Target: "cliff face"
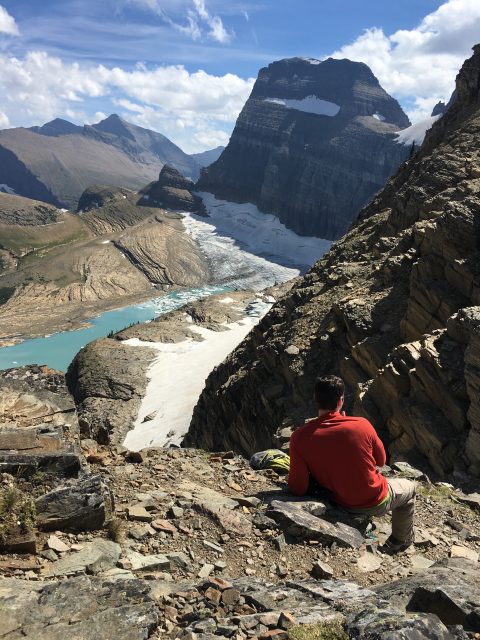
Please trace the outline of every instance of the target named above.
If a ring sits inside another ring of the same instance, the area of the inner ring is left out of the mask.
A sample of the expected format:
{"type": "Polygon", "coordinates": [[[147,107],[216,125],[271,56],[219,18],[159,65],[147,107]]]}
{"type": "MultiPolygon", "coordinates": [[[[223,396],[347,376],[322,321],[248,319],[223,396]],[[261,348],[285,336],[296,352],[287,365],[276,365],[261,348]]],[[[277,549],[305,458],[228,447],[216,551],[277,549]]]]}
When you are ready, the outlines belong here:
{"type": "Polygon", "coordinates": [[[250,97],[240,115],[229,143],[218,160],[202,171],[197,188],[214,193],[217,197],[238,202],[253,202],[264,212],[276,214],[286,226],[303,235],[314,235],[334,240],[344,233],[358,212],[381,187],[408,156],[410,148],[396,143],[394,133],[408,126],[409,121],[397,102],[384,91],[366,64],[330,59],[323,62],[294,58],[276,62],[261,70],[250,97]]]}
{"type": "Polygon", "coordinates": [[[279,302],[231,356],[211,374],[194,413],[186,444],[216,449],[235,449],[248,454],[271,444],[273,434],[283,424],[298,422],[314,412],[311,400],[315,376],[330,373],[342,374],[348,386],[347,410],[365,415],[381,430],[393,457],[423,456],[441,476],[457,470],[480,475],[480,305],[479,239],[480,235],[480,44],[457,77],[457,98],[443,118],[430,129],[422,148],[362,213],[348,234],[279,302]]]}

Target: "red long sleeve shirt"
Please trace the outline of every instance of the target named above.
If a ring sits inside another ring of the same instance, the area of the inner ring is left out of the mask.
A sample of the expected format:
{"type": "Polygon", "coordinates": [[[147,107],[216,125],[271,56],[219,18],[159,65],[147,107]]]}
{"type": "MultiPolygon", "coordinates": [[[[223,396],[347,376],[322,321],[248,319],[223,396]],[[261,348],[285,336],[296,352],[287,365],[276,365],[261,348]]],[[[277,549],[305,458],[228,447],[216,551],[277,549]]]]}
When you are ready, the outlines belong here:
{"type": "Polygon", "coordinates": [[[336,502],[344,507],[360,509],[369,508],[378,504],[387,496],[388,486],[386,479],[376,470],[376,465],[383,466],[386,461],[385,449],[374,428],[365,418],[345,416],[337,412],[331,412],[305,424],[293,433],[290,440],[290,469],[288,484],[292,493],[300,496],[307,492],[310,473],[321,486],[331,491],[336,502]]]}

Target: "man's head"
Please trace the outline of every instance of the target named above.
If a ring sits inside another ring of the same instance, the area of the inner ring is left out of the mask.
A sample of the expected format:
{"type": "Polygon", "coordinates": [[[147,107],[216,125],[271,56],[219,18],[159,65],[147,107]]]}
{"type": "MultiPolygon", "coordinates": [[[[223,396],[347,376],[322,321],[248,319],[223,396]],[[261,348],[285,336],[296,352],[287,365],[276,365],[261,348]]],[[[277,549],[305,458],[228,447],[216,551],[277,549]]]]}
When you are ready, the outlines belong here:
{"type": "Polygon", "coordinates": [[[317,377],[315,384],[315,399],[319,412],[340,410],[343,403],[343,401],[345,386],[343,380],[336,376],[330,375],[330,376],[317,377]]]}

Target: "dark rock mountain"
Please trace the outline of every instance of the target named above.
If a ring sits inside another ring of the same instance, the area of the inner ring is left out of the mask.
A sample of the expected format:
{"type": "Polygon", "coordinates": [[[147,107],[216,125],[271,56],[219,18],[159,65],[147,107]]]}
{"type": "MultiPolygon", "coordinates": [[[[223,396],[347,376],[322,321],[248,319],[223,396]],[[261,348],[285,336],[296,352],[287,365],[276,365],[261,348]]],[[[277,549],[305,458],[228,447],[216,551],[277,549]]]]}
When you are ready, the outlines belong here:
{"type": "Polygon", "coordinates": [[[191,157],[202,167],[206,167],[218,159],[225,148],[224,146],[217,146],[216,148],[197,153],[191,154],[191,157]]]}
{"type": "Polygon", "coordinates": [[[42,135],[56,137],[61,135],[76,134],[82,134],[83,128],[68,121],[60,118],[55,118],[55,119],[40,126],[35,126],[29,127],[29,130],[42,135]]]}
{"type": "Polygon", "coordinates": [[[152,183],[140,191],[141,197],[139,203],[145,205],[183,211],[197,212],[197,213],[205,214],[205,208],[200,197],[193,194],[194,185],[193,181],[185,177],[178,171],[174,168],[168,165],[164,165],[159,175],[158,181],[152,183]]]}
{"type": "Polygon", "coordinates": [[[91,126],[85,126],[85,134],[117,147],[135,160],[150,163],[152,155],[163,164],[170,164],[188,177],[197,179],[199,171],[199,164],[162,134],[131,124],[114,114],[99,123],[91,126]]]}
{"type": "Polygon", "coordinates": [[[409,149],[395,143],[394,133],[409,126],[409,120],[396,101],[385,92],[366,64],[330,59],[323,62],[294,58],[275,62],[261,70],[250,97],[240,115],[229,143],[218,160],[202,172],[197,188],[213,193],[220,198],[240,202],[251,202],[267,213],[274,213],[290,228],[298,233],[335,239],[344,233],[361,208],[384,184],[408,156],[409,149]]]}
{"type": "Polygon", "coordinates": [[[440,476],[457,470],[480,476],[480,305],[480,89],[480,44],[457,76],[457,98],[447,112],[428,132],[422,147],[363,211],[354,226],[275,306],[228,359],[210,375],[195,410],[185,444],[217,450],[233,449],[249,454],[272,444],[272,436],[283,424],[299,422],[315,412],[311,401],[315,376],[337,372],[346,380],[348,391],[347,410],[367,416],[382,431],[394,459],[423,456],[440,476]]]}
{"type": "Polygon", "coordinates": [[[444,101],[439,101],[434,107],[431,113],[431,116],[443,115],[446,111],[447,109],[447,105],[444,101]]]}
{"type": "Polygon", "coordinates": [[[0,184],[5,183],[20,195],[45,201],[60,206],[76,209],[77,203],[83,191],[92,184],[106,184],[133,189],[138,189],[155,179],[162,165],[168,163],[194,179],[198,176],[199,166],[196,161],[186,154],[163,135],[126,122],[114,114],[96,125],[80,127],[59,118],[40,127],[11,129],[0,131],[0,184]]]}

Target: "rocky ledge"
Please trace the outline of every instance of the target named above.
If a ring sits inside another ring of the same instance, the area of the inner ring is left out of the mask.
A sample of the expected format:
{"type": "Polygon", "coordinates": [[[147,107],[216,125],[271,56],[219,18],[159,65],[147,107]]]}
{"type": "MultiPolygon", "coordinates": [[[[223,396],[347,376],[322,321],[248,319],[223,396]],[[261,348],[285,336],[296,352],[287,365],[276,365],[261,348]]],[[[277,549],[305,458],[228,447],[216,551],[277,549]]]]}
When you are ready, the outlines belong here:
{"type": "MultiPolygon", "coordinates": [[[[133,452],[120,446],[106,446],[87,438],[80,439],[76,414],[60,373],[35,367],[5,372],[0,380],[3,402],[0,435],[0,506],[2,514],[0,533],[0,621],[3,637],[9,640],[24,638],[91,640],[166,638],[185,640],[250,640],[359,637],[386,640],[396,637],[473,639],[479,627],[480,595],[477,577],[480,546],[480,496],[443,483],[432,483],[425,475],[405,463],[382,469],[383,473],[417,479],[416,544],[398,556],[385,555],[381,545],[390,532],[389,517],[370,520],[349,514],[327,502],[294,498],[285,491],[285,480],[272,471],[253,471],[245,459],[231,451],[207,454],[197,450],[151,448],[133,452]]],[[[207,312],[199,306],[195,313],[210,325],[219,319],[220,309],[207,312]]]]}
{"type": "Polygon", "coordinates": [[[176,169],[168,165],[164,165],[159,175],[158,181],[151,183],[146,187],[140,191],[140,204],[165,208],[174,210],[191,212],[206,216],[206,211],[201,199],[193,193],[195,186],[193,181],[185,177],[176,169]]]}
{"type": "MultiPolygon", "coordinates": [[[[229,451],[209,455],[193,450],[149,449],[134,453],[106,447],[85,439],[81,448],[91,477],[111,489],[115,506],[104,529],[88,532],[58,521],[36,531],[37,554],[0,555],[0,598],[2,602],[0,619],[6,640],[32,636],[55,640],[68,633],[71,639],[166,638],[189,640],[225,639],[246,640],[359,637],[386,640],[393,637],[438,638],[473,638],[479,627],[480,593],[477,579],[480,514],[478,502],[448,486],[420,480],[417,508],[417,539],[414,547],[395,557],[383,554],[379,545],[389,533],[388,517],[375,520],[375,527],[327,504],[291,498],[283,489],[284,480],[271,471],[252,472],[245,460],[229,451]]],[[[2,492],[23,484],[6,472],[2,477],[2,492]]],[[[422,475],[409,467],[384,472],[409,477],[422,475]]]]}

